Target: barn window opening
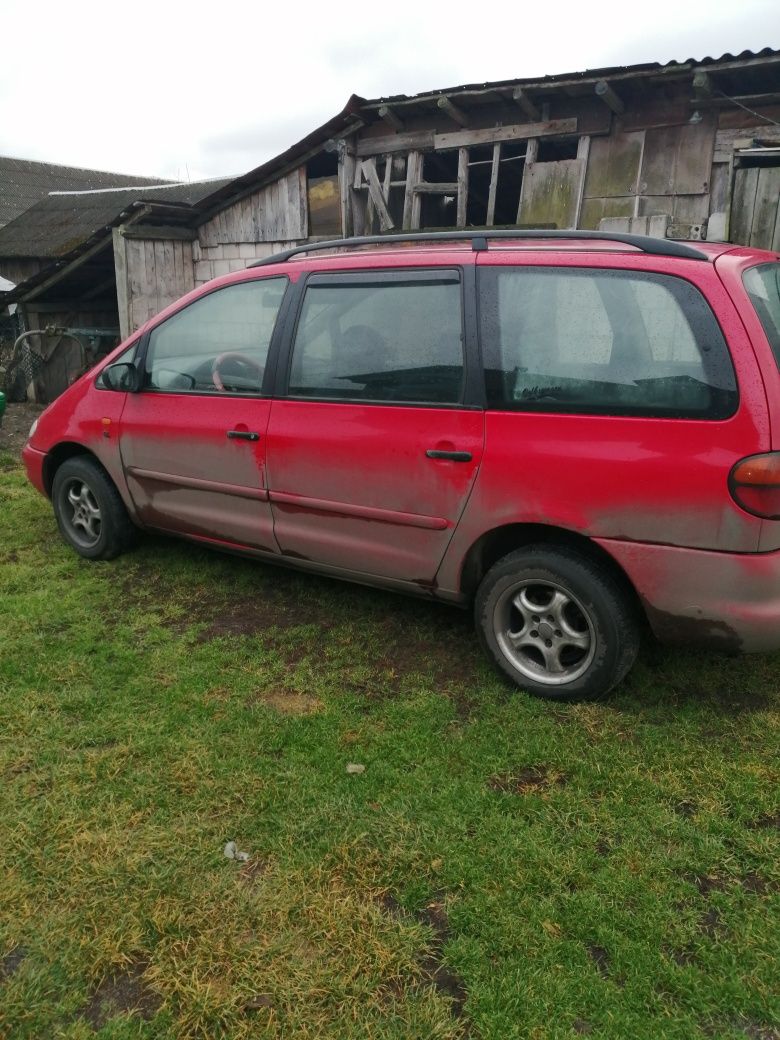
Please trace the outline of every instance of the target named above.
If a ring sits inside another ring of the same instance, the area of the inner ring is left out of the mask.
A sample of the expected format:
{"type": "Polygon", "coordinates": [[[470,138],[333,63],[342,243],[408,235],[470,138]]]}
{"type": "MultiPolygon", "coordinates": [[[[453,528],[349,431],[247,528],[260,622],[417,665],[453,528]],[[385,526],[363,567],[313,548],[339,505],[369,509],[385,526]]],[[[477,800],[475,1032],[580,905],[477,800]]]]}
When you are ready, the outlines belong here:
{"type": "Polygon", "coordinates": [[[481,147],[471,147],[469,150],[466,222],[468,226],[478,227],[487,225],[487,215],[492,174],[494,149],[492,145],[481,147]]]}
{"type": "Polygon", "coordinates": [[[539,139],[536,162],[551,162],[565,160],[576,159],[578,151],[578,138],[557,138],[548,137],[539,139]]]}
{"type": "Polygon", "coordinates": [[[513,225],[517,222],[517,218],[527,147],[527,142],[505,142],[501,147],[493,223],[495,226],[513,225]]]}
{"type": "Polygon", "coordinates": [[[323,151],[311,158],[307,164],[307,190],[309,217],[309,236],[318,236],[337,237],[342,235],[342,226],[338,171],[338,154],[323,151]]]}
{"type": "Polygon", "coordinates": [[[422,180],[427,184],[445,184],[454,186],[450,191],[424,192],[421,197],[421,211],[420,226],[427,229],[442,228],[455,228],[457,224],[457,197],[458,151],[450,151],[426,153],[423,158],[422,169],[423,173],[422,180]]]}

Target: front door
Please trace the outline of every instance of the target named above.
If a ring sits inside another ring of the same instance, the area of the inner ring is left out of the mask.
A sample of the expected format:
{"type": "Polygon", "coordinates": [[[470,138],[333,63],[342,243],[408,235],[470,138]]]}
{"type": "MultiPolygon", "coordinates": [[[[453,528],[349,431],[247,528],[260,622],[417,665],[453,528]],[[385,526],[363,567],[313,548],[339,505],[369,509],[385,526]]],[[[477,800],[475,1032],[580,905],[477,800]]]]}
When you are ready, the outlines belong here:
{"type": "Polygon", "coordinates": [[[142,391],[128,395],[120,423],[120,447],[129,489],[141,521],[147,526],[219,543],[277,551],[267,490],[265,457],[270,401],[263,396],[268,349],[288,279],[268,278],[234,283],[200,297],[152,329],[145,356],[145,373],[142,391]]]}
{"type": "Polygon", "coordinates": [[[353,572],[431,584],[473,485],[482,454],[483,411],[466,405],[461,274],[456,270],[438,270],[314,275],[307,280],[291,353],[288,396],[275,401],[268,430],[268,473],[276,536],[282,553],[353,572]]]}

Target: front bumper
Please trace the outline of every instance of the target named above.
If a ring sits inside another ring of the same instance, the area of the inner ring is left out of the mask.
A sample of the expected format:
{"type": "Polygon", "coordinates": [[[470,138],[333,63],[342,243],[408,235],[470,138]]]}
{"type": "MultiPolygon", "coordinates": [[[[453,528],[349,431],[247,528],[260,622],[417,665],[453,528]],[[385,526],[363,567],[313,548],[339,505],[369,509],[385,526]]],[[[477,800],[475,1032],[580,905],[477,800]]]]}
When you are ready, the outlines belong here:
{"type": "Polygon", "coordinates": [[[716,645],[728,651],[739,652],[780,650],[780,552],[743,554],[709,551],[597,538],[598,544],[614,558],[632,582],[643,604],[655,635],[663,642],[716,645]]]}

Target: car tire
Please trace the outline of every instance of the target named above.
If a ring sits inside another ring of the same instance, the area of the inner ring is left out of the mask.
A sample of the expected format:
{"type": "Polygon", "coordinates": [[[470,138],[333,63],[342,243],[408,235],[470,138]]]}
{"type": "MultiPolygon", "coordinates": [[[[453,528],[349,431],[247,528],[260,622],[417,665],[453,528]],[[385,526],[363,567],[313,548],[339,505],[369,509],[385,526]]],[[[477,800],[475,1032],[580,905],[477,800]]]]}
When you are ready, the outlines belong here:
{"type": "Polygon", "coordinates": [[[610,573],[584,554],[566,547],[537,544],[512,552],[493,565],[481,581],[475,600],[475,621],[480,638],[490,657],[515,683],[534,696],[555,701],[569,701],[602,698],[625,677],[635,661],[639,647],[639,626],[636,606],[630,595],[610,573]]]}
{"type": "Polygon", "coordinates": [[[59,528],[63,537],[82,557],[93,560],[107,560],[116,557],[134,542],[135,530],[124,504],[115,486],[101,465],[91,457],[77,456],[67,460],[57,469],[52,486],[52,503],[59,528]]]}

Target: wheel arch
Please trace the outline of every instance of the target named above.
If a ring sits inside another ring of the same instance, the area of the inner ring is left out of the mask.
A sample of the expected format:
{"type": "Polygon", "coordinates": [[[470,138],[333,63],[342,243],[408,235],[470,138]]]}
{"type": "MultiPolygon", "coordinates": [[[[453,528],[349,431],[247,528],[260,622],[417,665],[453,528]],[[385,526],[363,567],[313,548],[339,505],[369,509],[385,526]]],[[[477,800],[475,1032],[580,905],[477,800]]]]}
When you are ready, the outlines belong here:
{"type": "Polygon", "coordinates": [[[577,551],[609,572],[634,603],[643,618],[645,611],[636,589],[624,570],[606,550],[586,536],[567,529],[550,525],[530,523],[515,523],[501,526],[481,535],[468,550],[461,571],[459,592],[469,600],[473,598],[483,577],[496,562],[511,552],[532,544],[545,544],[551,547],[560,546],[577,551]]]}
{"type": "Polygon", "coordinates": [[[76,456],[86,456],[95,461],[105,470],[103,465],[94,453],[80,443],[67,441],[59,443],[47,453],[43,466],[43,478],[46,494],[51,498],[54,479],[57,471],[64,462],[76,456]]]}

